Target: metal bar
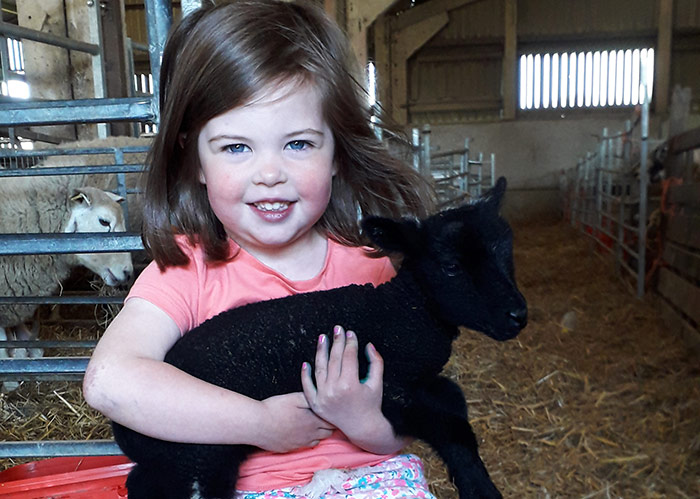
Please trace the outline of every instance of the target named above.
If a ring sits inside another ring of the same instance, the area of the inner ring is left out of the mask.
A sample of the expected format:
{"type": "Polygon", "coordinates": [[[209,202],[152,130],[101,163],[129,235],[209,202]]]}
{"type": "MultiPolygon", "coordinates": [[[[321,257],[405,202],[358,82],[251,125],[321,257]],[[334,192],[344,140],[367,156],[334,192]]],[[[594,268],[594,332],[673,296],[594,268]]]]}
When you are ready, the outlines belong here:
{"type": "Polygon", "coordinates": [[[90,357],[46,357],[44,358],[0,358],[0,381],[15,380],[80,380],[83,376],[90,357]]]}
{"type": "Polygon", "coordinates": [[[642,61],[641,75],[642,87],[641,136],[639,181],[640,197],[639,206],[638,251],[639,255],[637,263],[637,297],[640,298],[644,297],[646,270],[645,262],[646,256],[646,242],[648,170],[647,165],[648,157],[649,103],[646,80],[647,66],[646,61],[642,61]]]}
{"type": "Polygon", "coordinates": [[[126,233],[72,233],[68,234],[60,233],[43,234],[39,233],[31,234],[0,234],[0,255],[20,255],[43,254],[74,253],[99,253],[129,251],[142,250],[143,246],[140,234],[126,233]]]}
{"type": "Polygon", "coordinates": [[[78,441],[65,440],[63,441],[38,441],[16,442],[4,442],[0,443],[0,458],[39,458],[63,456],[98,456],[119,455],[123,454],[114,440],[100,440],[78,441]]]}
{"type": "Polygon", "coordinates": [[[418,128],[413,128],[411,137],[413,149],[413,167],[417,172],[421,172],[421,168],[420,141],[420,132],[418,128]]]}
{"type": "Polygon", "coordinates": [[[438,153],[431,155],[431,161],[435,159],[439,159],[445,157],[456,155],[460,155],[469,150],[467,149],[458,149],[456,150],[451,150],[438,153]]]}
{"type": "Polygon", "coordinates": [[[0,169],[0,178],[5,177],[47,176],[68,175],[123,173],[138,173],[144,171],[144,166],[139,164],[131,164],[127,165],[102,165],[80,166],[52,167],[23,168],[19,169],[0,169]]]}
{"type": "Polygon", "coordinates": [[[430,177],[431,173],[431,163],[430,148],[431,150],[430,139],[431,129],[429,124],[425,124],[422,129],[421,134],[421,169],[420,173],[426,177],[430,177]]]}
{"type": "Polygon", "coordinates": [[[71,39],[66,37],[58,36],[47,32],[39,31],[24,27],[0,21],[0,34],[15,38],[29,40],[77,51],[84,52],[94,55],[98,54],[101,49],[98,45],[93,44],[71,39]]]}
{"type": "Polygon", "coordinates": [[[0,304],[67,304],[71,305],[86,304],[97,304],[101,305],[118,304],[122,304],[126,296],[89,296],[85,295],[83,296],[0,296],[0,304]]]}
{"type": "Polygon", "coordinates": [[[24,126],[66,124],[78,122],[87,123],[95,123],[117,121],[151,121],[155,119],[155,114],[151,98],[138,97],[123,98],[41,101],[16,102],[0,104],[0,126],[24,126]]]}
{"type": "Polygon", "coordinates": [[[93,348],[97,345],[97,340],[87,341],[71,341],[49,340],[8,340],[6,341],[0,341],[0,348],[43,348],[47,349],[58,348],[66,348],[70,349],[75,348],[93,348]]]}
{"type": "Polygon", "coordinates": [[[623,242],[621,242],[621,246],[624,250],[624,254],[627,254],[636,257],[638,256],[638,253],[633,249],[628,246],[623,242]]]}
{"type": "Polygon", "coordinates": [[[63,156],[86,155],[101,155],[103,154],[114,155],[116,150],[127,154],[132,153],[147,153],[150,148],[148,145],[139,146],[134,144],[133,146],[111,147],[72,148],[66,149],[61,148],[47,149],[23,150],[13,150],[0,149],[0,158],[7,157],[38,157],[43,158],[49,156],[63,156]]]}
{"type": "Polygon", "coordinates": [[[146,13],[149,56],[153,86],[154,117],[153,122],[159,123],[159,112],[158,107],[160,103],[160,77],[161,59],[164,47],[170,27],[172,24],[172,9],[170,0],[145,0],[144,4],[146,13]]]}

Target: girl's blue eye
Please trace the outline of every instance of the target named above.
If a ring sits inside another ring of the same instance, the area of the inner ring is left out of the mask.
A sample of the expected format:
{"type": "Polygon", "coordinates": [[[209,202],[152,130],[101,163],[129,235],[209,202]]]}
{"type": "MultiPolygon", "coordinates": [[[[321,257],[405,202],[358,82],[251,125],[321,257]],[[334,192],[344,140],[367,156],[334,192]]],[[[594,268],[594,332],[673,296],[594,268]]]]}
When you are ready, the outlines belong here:
{"type": "Polygon", "coordinates": [[[298,151],[303,150],[309,147],[310,144],[307,141],[303,140],[295,140],[288,143],[288,145],[289,149],[298,151]]]}
{"type": "Polygon", "coordinates": [[[236,153],[240,153],[245,152],[249,150],[248,146],[244,144],[238,143],[240,144],[232,144],[228,145],[224,148],[227,152],[236,153]]]}

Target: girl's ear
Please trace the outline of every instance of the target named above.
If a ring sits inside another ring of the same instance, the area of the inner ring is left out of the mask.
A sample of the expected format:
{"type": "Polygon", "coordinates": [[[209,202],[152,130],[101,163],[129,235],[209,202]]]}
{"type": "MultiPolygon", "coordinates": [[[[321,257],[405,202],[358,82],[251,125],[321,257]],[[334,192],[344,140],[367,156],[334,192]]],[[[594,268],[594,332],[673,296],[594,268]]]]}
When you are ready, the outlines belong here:
{"type": "Polygon", "coordinates": [[[204,174],[203,170],[200,166],[199,171],[199,180],[201,184],[206,185],[206,178],[204,174]]]}

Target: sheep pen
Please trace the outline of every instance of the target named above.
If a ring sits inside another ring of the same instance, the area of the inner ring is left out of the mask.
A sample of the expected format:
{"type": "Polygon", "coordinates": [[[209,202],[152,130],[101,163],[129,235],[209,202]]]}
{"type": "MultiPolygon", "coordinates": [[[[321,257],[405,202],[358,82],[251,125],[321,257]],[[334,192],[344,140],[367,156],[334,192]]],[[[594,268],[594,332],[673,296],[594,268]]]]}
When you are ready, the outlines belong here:
{"type": "MultiPolygon", "coordinates": [[[[530,307],[530,322],[517,339],[501,344],[477,334],[462,334],[455,343],[446,374],[462,386],[469,403],[471,423],[481,442],[480,452],[493,479],[505,497],[700,497],[700,369],[697,357],[663,325],[650,297],[643,302],[634,298],[614,276],[611,263],[590,251],[589,240],[562,222],[514,223],[516,276],[530,307]],[[577,316],[575,325],[562,319],[572,311],[577,316]]],[[[111,438],[110,422],[86,406],[77,382],[24,382],[16,392],[0,397],[0,438],[7,441],[111,438]]],[[[432,490],[439,499],[457,497],[445,473],[442,461],[417,443],[409,449],[423,456],[432,490]]],[[[96,338],[97,327],[42,329],[40,336],[74,340],[96,338]]],[[[2,468],[17,464],[18,460],[3,460],[2,468]]]]}

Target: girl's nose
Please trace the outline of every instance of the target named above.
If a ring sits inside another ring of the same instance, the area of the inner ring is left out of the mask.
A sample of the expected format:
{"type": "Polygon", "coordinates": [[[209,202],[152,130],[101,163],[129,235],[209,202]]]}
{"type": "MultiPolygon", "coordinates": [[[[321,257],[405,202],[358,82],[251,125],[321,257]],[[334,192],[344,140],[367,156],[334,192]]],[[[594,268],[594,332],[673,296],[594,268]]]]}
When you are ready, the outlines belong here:
{"type": "Polygon", "coordinates": [[[254,183],[271,186],[280,183],[285,182],[287,178],[283,167],[278,159],[270,158],[262,161],[253,178],[254,183]]]}

